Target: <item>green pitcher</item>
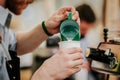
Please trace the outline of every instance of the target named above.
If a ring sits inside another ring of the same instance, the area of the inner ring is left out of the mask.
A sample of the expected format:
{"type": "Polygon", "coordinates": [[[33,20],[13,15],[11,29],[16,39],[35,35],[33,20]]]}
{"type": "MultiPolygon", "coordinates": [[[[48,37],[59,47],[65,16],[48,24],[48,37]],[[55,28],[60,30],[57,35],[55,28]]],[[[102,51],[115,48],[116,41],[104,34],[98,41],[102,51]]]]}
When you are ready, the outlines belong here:
{"type": "Polygon", "coordinates": [[[64,41],[69,41],[67,40],[76,41],[80,41],[80,31],[78,23],[74,20],[72,18],[72,12],[69,12],[68,18],[61,23],[60,28],[61,40],[64,41]]]}

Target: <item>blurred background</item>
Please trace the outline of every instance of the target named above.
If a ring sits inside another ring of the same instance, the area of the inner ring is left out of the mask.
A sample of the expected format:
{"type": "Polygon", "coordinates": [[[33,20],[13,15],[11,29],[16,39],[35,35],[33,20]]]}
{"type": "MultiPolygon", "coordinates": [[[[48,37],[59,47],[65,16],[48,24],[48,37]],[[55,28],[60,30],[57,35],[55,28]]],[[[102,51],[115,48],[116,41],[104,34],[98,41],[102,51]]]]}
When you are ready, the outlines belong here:
{"type": "MultiPolygon", "coordinates": [[[[96,46],[100,43],[99,42],[103,41],[103,31],[102,31],[104,27],[108,27],[110,31],[109,34],[109,39],[113,39],[120,40],[120,0],[35,0],[31,5],[30,4],[26,10],[25,9],[22,15],[18,16],[14,15],[12,20],[11,27],[14,31],[27,31],[32,29],[42,22],[42,21],[47,19],[52,13],[61,7],[68,6],[72,6],[77,7],[83,4],[86,4],[90,6],[93,10],[95,14],[96,18],[96,20],[94,26],[88,33],[86,37],[87,37],[89,43],[87,47],[98,47],[96,46]]],[[[21,80],[30,80],[30,78],[32,74],[44,61],[45,60],[57,52],[58,48],[58,45],[59,39],[56,35],[51,38],[50,38],[46,41],[45,41],[34,51],[26,55],[20,56],[21,60],[21,80]],[[35,54],[32,54],[33,53],[35,54]]],[[[109,80],[116,80],[119,78],[111,75],[109,80]]],[[[85,78],[87,79],[83,78],[84,80],[91,80],[87,78],[85,78]]],[[[88,75],[85,73],[83,72],[84,75],[88,75]]],[[[93,80],[97,80],[95,79],[90,79],[93,80]]],[[[81,79],[77,79],[75,80],[79,80],[81,79]]],[[[89,76],[84,76],[87,77],[89,76]]],[[[102,78],[101,80],[103,80],[102,78]]]]}

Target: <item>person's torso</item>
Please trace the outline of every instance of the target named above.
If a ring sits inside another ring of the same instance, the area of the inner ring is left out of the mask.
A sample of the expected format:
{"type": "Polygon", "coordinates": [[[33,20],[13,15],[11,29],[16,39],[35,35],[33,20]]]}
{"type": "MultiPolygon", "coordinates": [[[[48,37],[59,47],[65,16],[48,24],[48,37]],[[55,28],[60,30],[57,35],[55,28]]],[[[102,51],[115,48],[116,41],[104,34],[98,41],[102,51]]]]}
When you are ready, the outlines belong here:
{"type": "MultiPolygon", "coordinates": [[[[12,40],[14,36],[12,36],[13,34],[9,27],[11,20],[11,14],[10,14],[5,10],[3,9],[5,8],[0,7],[0,38],[1,36],[0,45],[0,80],[10,80],[9,77],[7,69],[7,67],[6,63],[11,57],[9,53],[9,50],[12,48],[10,47],[14,45],[10,44],[12,40]]],[[[14,42],[11,43],[15,43],[17,42],[13,40],[14,42]]]]}

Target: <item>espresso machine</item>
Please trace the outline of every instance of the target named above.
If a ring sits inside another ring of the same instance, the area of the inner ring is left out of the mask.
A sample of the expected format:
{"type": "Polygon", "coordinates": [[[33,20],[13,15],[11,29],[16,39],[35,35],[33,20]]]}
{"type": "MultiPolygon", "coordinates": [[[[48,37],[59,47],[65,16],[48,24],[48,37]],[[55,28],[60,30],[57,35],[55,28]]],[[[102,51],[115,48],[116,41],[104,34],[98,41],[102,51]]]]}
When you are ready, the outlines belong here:
{"type": "Polygon", "coordinates": [[[90,47],[86,49],[86,57],[91,63],[91,68],[94,72],[95,71],[99,73],[102,73],[106,75],[105,80],[108,80],[109,79],[109,75],[113,75],[120,76],[120,41],[118,40],[113,40],[115,39],[111,40],[108,40],[108,29],[106,28],[103,30],[104,34],[104,42],[100,42],[98,46],[95,48],[90,48],[90,47]]]}

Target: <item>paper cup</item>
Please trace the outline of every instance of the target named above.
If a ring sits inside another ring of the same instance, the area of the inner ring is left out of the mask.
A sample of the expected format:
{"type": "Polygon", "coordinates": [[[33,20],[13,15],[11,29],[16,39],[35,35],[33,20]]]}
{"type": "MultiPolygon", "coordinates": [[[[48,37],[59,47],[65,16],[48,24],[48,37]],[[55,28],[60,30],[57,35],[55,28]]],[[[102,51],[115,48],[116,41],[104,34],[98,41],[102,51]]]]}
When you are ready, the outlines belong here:
{"type": "Polygon", "coordinates": [[[59,43],[59,48],[63,50],[64,49],[73,48],[77,48],[75,47],[80,48],[80,41],[62,41],[60,42],[59,43]]]}

